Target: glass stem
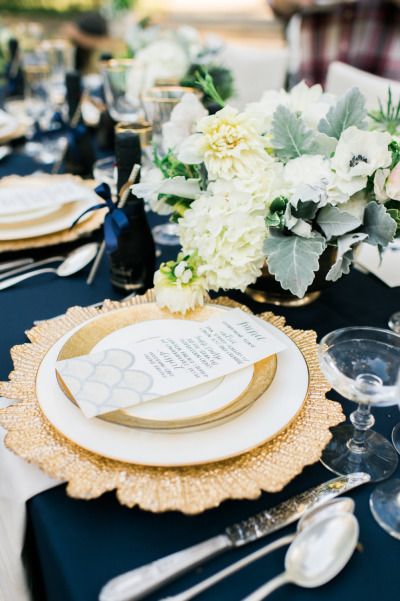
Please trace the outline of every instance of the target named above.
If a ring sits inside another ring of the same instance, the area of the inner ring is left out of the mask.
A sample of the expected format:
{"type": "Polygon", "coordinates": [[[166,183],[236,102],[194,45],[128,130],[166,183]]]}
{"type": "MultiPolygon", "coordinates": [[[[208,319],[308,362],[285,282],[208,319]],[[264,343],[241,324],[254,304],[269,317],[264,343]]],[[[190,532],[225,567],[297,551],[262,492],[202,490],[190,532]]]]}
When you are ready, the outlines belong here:
{"type": "Polygon", "coordinates": [[[348,443],[348,447],[352,452],[360,454],[366,452],[366,447],[365,443],[366,437],[366,432],[375,424],[375,420],[370,410],[371,405],[368,403],[359,403],[357,410],[350,414],[350,419],[354,428],[353,435],[348,443]]]}

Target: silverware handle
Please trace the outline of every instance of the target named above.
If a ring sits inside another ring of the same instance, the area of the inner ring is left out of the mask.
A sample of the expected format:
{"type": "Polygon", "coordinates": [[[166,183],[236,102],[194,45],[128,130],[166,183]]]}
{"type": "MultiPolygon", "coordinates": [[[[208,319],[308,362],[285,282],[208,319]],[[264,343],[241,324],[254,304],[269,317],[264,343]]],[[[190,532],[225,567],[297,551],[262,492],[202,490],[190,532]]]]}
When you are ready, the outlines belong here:
{"type": "Polygon", "coordinates": [[[55,256],[44,259],[35,262],[31,261],[28,263],[22,264],[19,266],[15,265],[15,269],[11,269],[0,274],[0,279],[2,280],[9,277],[16,275],[20,273],[26,272],[26,269],[30,269],[34,267],[39,267],[51,263],[58,261],[62,262],[65,258],[65,256],[55,256]]]}
{"type": "Polygon", "coordinates": [[[284,572],[279,575],[275,577],[260,587],[251,594],[243,599],[242,601],[261,601],[271,594],[274,591],[278,588],[288,583],[289,581],[287,574],[284,572]]]}
{"type": "Polygon", "coordinates": [[[24,266],[32,265],[34,261],[33,258],[24,258],[26,259],[21,259],[10,261],[0,263],[0,272],[2,272],[10,270],[24,266]]]}
{"type": "Polygon", "coordinates": [[[1,281],[0,282],[0,290],[2,290],[17,284],[23,281],[32,277],[46,273],[56,273],[56,269],[52,268],[46,268],[40,269],[35,271],[26,273],[1,281]]]}
{"type": "Polygon", "coordinates": [[[280,538],[239,560],[213,575],[184,591],[173,596],[161,599],[161,601],[188,601],[199,594],[211,587],[215,584],[240,570],[277,549],[290,544],[294,539],[297,534],[292,534],[280,538]]]}
{"type": "Polygon", "coordinates": [[[121,575],[109,581],[102,589],[99,596],[99,601],[135,601],[152,592],[173,579],[233,546],[230,540],[226,535],[219,535],[208,540],[160,559],[121,575]]]}

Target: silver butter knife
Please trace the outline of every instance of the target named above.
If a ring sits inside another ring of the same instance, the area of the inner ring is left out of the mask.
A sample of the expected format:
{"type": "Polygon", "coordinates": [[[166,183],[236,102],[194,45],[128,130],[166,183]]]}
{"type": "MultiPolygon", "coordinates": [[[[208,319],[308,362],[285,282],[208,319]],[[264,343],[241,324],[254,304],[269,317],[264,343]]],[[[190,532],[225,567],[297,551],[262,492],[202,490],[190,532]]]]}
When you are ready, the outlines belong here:
{"type": "Polygon", "coordinates": [[[312,507],[319,505],[360,485],[366,483],[370,480],[370,475],[361,472],[338,477],[328,481],[279,504],[271,509],[263,511],[256,515],[226,528],[224,533],[188,548],[177,552],[125,573],[110,580],[102,589],[99,596],[99,601],[135,601],[140,599],[191,569],[227,550],[242,546],[283,528],[299,519],[304,512],[312,507]]]}

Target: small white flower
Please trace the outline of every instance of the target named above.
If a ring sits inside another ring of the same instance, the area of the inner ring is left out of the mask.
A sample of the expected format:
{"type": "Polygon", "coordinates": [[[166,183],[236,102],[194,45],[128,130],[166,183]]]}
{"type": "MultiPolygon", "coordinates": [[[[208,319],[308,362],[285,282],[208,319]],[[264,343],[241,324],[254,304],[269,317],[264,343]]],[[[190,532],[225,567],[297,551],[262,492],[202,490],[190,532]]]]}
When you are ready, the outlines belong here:
{"type": "MultiPolygon", "coordinates": [[[[172,278],[167,274],[163,272],[163,266],[154,274],[154,281],[156,300],[160,307],[164,307],[175,313],[180,313],[184,314],[188,311],[203,305],[207,292],[202,278],[193,275],[192,269],[185,269],[180,277],[172,278]]],[[[179,263],[174,272],[180,267],[179,263]]]]}
{"type": "Polygon", "coordinates": [[[196,95],[187,92],[182,98],[180,102],[174,108],[171,114],[170,120],[162,126],[163,145],[165,152],[171,149],[178,153],[181,145],[194,131],[195,125],[199,120],[207,115],[206,110],[196,95]]]}
{"type": "Polygon", "coordinates": [[[351,126],[344,131],[341,135],[337,145],[335,154],[331,162],[332,168],[336,171],[338,186],[342,191],[346,191],[351,195],[365,187],[367,183],[367,178],[373,174],[377,169],[389,167],[392,157],[388,147],[391,140],[390,134],[381,132],[360,130],[357,127],[351,126]]]}
{"type": "Polygon", "coordinates": [[[227,180],[235,177],[244,178],[249,178],[259,170],[264,168],[271,159],[267,154],[264,148],[264,141],[252,124],[250,120],[244,113],[240,113],[232,107],[226,106],[214,115],[203,118],[197,123],[197,133],[191,136],[181,145],[178,158],[182,162],[192,164],[205,163],[210,179],[222,178],[227,180]]]}

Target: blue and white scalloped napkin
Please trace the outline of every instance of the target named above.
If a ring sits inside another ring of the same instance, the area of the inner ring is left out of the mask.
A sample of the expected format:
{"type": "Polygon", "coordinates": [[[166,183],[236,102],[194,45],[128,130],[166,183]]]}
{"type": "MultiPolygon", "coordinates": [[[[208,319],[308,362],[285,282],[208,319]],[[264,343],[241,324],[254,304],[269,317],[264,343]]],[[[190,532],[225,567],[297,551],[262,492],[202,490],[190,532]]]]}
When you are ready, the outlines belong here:
{"type": "Polygon", "coordinates": [[[125,408],[187,389],[221,377],[253,364],[285,349],[284,344],[268,332],[261,323],[238,308],[203,322],[192,322],[193,328],[191,335],[180,335],[176,333],[176,321],[171,326],[171,335],[135,343],[128,349],[114,348],[99,352],[57,362],[56,369],[63,382],[85,415],[90,417],[125,408]]]}

